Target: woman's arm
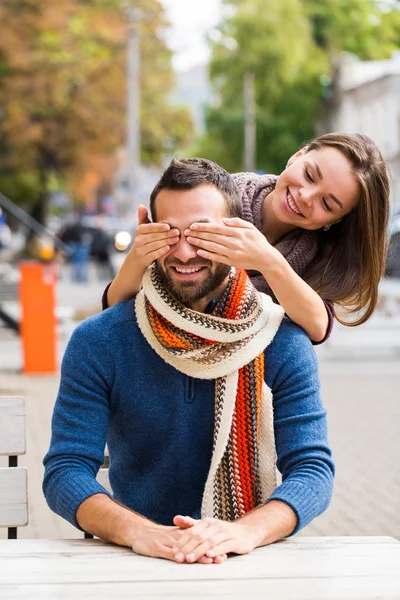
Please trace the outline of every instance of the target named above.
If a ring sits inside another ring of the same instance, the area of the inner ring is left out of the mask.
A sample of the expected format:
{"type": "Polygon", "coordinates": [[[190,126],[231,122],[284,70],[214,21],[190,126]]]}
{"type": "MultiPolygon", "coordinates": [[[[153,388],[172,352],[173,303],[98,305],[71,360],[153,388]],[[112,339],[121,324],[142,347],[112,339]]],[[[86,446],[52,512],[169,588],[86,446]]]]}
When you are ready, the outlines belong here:
{"type": "Polygon", "coordinates": [[[291,267],[279,251],[273,248],[276,254],[273,260],[268,262],[261,272],[272,290],[277,300],[291,320],[301,326],[313,342],[320,342],[325,338],[330,322],[328,313],[324,302],[320,297],[291,267]]]}
{"type": "Polygon", "coordinates": [[[127,300],[133,297],[140,290],[142,280],[146,267],[142,267],[137,260],[136,255],[136,249],[132,246],[116,276],[107,290],[107,307],[110,307],[119,302],[127,300]]]}
{"type": "Polygon", "coordinates": [[[141,204],[138,209],[138,225],[134,243],[128,254],[117,275],[106,292],[106,303],[103,298],[103,305],[110,307],[119,302],[132,298],[140,289],[143,276],[147,268],[156,260],[161,257],[169,251],[171,246],[177,243],[179,239],[179,231],[175,229],[171,229],[169,225],[165,223],[151,223],[148,217],[147,209],[141,204]]]}
{"type": "Polygon", "coordinates": [[[320,297],[291,267],[281,253],[268,242],[263,234],[251,224],[241,219],[223,219],[226,226],[208,223],[197,223],[192,225],[190,229],[185,231],[188,241],[199,248],[198,253],[202,257],[239,268],[258,271],[263,275],[278,301],[290,319],[302,327],[313,342],[320,342],[325,338],[330,322],[330,318],[324,302],[320,297]]]}

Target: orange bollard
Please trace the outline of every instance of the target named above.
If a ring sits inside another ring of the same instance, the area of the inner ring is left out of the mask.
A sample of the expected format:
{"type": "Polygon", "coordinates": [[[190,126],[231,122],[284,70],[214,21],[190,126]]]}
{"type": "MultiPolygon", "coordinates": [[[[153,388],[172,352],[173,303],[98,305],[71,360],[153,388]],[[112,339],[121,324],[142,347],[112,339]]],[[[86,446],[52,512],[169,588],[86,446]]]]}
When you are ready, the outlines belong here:
{"type": "Polygon", "coordinates": [[[21,263],[20,268],[21,277],[20,284],[20,298],[22,313],[21,333],[24,363],[23,370],[25,374],[53,373],[57,372],[56,345],[56,318],[55,313],[56,301],[55,297],[56,267],[54,263],[44,264],[32,261],[21,263]]]}

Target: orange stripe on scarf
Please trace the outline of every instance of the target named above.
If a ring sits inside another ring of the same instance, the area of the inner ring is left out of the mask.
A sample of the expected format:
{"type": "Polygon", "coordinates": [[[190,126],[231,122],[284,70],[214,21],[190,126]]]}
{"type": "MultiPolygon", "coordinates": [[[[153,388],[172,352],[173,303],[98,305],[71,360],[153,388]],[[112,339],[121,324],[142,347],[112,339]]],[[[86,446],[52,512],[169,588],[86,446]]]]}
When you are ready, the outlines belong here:
{"type": "MultiPolygon", "coordinates": [[[[234,518],[239,518],[254,508],[261,500],[257,497],[258,483],[258,457],[257,453],[264,377],[264,352],[239,370],[234,410],[229,439],[215,482],[213,491],[214,505],[214,516],[219,518],[230,513],[234,518]],[[230,463],[233,467],[233,473],[227,467],[230,463]]],[[[178,353],[198,349],[219,345],[211,359],[218,360],[218,353],[224,354],[224,347],[221,343],[201,337],[179,328],[165,318],[147,301],[146,308],[148,317],[152,330],[158,341],[165,348],[178,353]]],[[[221,317],[229,321],[241,320],[248,316],[250,303],[254,302],[254,289],[245,271],[236,270],[231,278],[227,289],[213,310],[212,315],[221,317]]],[[[223,398],[223,393],[219,394],[220,386],[216,385],[215,418],[215,438],[220,422],[223,398]]]]}

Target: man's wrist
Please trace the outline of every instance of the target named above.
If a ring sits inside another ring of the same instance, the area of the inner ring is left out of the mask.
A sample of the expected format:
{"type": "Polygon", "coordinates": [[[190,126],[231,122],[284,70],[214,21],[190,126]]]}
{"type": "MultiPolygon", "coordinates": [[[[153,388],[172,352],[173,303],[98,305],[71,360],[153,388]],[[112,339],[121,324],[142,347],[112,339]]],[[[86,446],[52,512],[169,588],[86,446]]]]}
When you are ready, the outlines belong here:
{"type": "Polygon", "coordinates": [[[77,521],[81,528],[99,537],[120,545],[131,547],[133,541],[137,536],[139,531],[144,531],[145,525],[151,523],[147,519],[104,494],[99,493],[85,499],[78,508],[76,514],[77,521]]]}
{"type": "Polygon", "coordinates": [[[258,547],[264,545],[264,541],[266,530],[266,526],[264,521],[261,525],[258,518],[251,517],[252,513],[246,515],[233,523],[241,530],[241,534],[246,540],[251,547],[249,551],[253,550],[258,547]]]}
{"type": "Polygon", "coordinates": [[[297,516],[293,509],[283,501],[277,500],[272,500],[264,505],[247,514],[236,522],[245,526],[245,535],[249,535],[249,541],[253,544],[255,548],[269,544],[288,536],[293,533],[297,525],[297,516]]]}
{"type": "Polygon", "coordinates": [[[143,554],[144,553],[142,549],[147,546],[149,538],[150,532],[149,522],[143,521],[135,521],[137,522],[132,522],[128,529],[127,534],[129,544],[133,551],[139,554],[143,554]]]}

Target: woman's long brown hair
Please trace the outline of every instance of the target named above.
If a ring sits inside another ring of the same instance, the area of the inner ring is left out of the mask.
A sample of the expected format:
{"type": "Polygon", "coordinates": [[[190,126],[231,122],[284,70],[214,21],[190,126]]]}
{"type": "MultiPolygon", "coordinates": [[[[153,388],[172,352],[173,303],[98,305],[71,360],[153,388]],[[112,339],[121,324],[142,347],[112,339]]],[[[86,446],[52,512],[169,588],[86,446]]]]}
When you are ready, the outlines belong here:
{"type": "Polygon", "coordinates": [[[330,133],[316,138],[308,144],[307,151],[318,150],[328,147],[336,148],[349,160],[354,174],[359,183],[360,195],[356,207],[338,223],[334,225],[327,231],[319,230],[319,253],[303,277],[311,287],[317,291],[321,297],[341,307],[350,318],[345,320],[339,316],[335,317],[343,324],[351,326],[359,325],[368,320],[377,305],[378,297],[378,284],[384,272],[387,252],[387,232],[389,213],[389,186],[388,169],[377,146],[369,137],[360,134],[330,133]]]}

